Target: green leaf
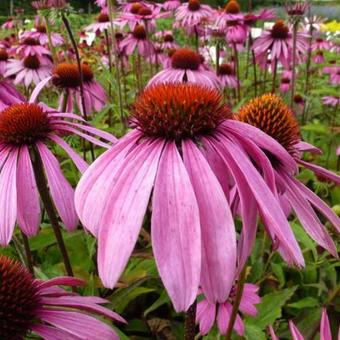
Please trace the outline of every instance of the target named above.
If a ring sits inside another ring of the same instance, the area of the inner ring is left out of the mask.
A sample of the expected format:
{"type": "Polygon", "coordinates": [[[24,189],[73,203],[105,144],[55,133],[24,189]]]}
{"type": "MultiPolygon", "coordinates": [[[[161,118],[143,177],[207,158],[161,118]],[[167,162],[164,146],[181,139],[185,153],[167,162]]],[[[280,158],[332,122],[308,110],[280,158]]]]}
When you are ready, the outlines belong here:
{"type": "Polygon", "coordinates": [[[252,339],[261,340],[266,340],[266,336],[264,332],[261,329],[261,328],[256,325],[252,324],[249,324],[247,320],[245,323],[245,338],[248,340],[254,340],[252,339]]]}
{"type": "Polygon", "coordinates": [[[263,297],[260,304],[257,305],[258,313],[256,317],[247,317],[246,320],[249,325],[254,325],[262,330],[273,323],[277,319],[281,317],[282,308],[285,304],[291,297],[294,293],[297,287],[296,285],[295,287],[289,288],[269,294],[263,297]]]}
{"type": "Polygon", "coordinates": [[[145,310],[144,315],[145,316],[146,316],[151,312],[155,310],[164,304],[165,304],[171,301],[170,300],[165,290],[163,290],[160,296],[150,307],[145,310]]]}
{"type": "Polygon", "coordinates": [[[271,262],[271,268],[272,270],[279,282],[281,287],[285,284],[285,277],[283,269],[283,264],[278,264],[273,262],[272,264],[271,262]]]}
{"type": "Polygon", "coordinates": [[[288,307],[293,308],[301,309],[309,307],[315,307],[319,305],[319,301],[315,298],[311,297],[306,297],[298,301],[287,305],[288,307]]]}

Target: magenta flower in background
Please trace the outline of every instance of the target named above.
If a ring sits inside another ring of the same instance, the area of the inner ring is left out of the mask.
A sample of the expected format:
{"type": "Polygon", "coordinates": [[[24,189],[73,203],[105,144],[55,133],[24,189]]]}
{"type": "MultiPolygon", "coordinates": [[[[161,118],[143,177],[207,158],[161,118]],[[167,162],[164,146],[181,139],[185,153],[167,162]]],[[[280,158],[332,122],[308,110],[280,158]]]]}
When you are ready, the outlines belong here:
{"type": "Polygon", "coordinates": [[[174,37],[171,31],[164,31],[162,37],[161,45],[160,45],[162,49],[166,50],[167,49],[175,49],[179,48],[179,46],[175,41],[174,37]]]}
{"type": "MultiPolygon", "coordinates": [[[[62,110],[65,103],[65,95],[66,97],[66,112],[73,112],[76,106],[83,115],[84,115],[80,91],[80,76],[77,64],[61,63],[54,67],[51,78],[49,77],[54,85],[63,91],[63,92],[59,100],[59,110],[62,110]]],[[[94,75],[88,64],[82,63],[83,82],[84,96],[86,115],[92,114],[95,111],[99,111],[106,105],[107,99],[106,93],[102,86],[94,79],[94,75]]]]}
{"type": "Polygon", "coordinates": [[[259,130],[244,123],[231,120],[231,112],[222,100],[222,95],[214,89],[195,84],[176,83],[147,87],[132,108],[132,123],[135,128],[92,164],[81,179],[76,190],[75,201],[78,214],[85,228],[98,238],[98,256],[99,274],[104,286],[113,288],[121,275],[133,250],[151,197],[151,236],[154,255],[161,278],[177,312],[187,310],[196,298],[199,286],[210,303],[223,303],[228,296],[236,274],[236,243],[234,223],[229,206],[229,181],[235,182],[240,193],[242,210],[244,214],[244,232],[240,242],[248,249],[248,231],[257,226],[257,208],[265,221],[270,221],[271,227],[275,229],[278,243],[284,248],[291,262],[302,266],[304,261],[300,250],[287,221],[274,195],[250,159],[242,144],[250,148],[257,159],[263,159],[263,164],[256,163],[264,173],[271,173],[272,169],[269,162],[260,149],[260,145],[278,158],[288,171],[295,169],[296,165],[284,148],[273,139],[259,130]]]}
{"type": "Polygon", "coordinates": [[[319,49],[313,57],[313,62],[317,64],[323,63],[325,62],[325,58],[323,52],[320,50],[319,49]]]}
{"type": "Polygon", "coordinates": [[[169,11],[173,11],[177,9],[181,4],[181,1],[177,0],[168,0],[164,2],[162,6],[164,10],[169,11]]]}
{"type": "Polygon", "coordinates": [[[6,30],[10,30],[13,29],[16,25],[15,19],[11,18],[9,18],[1,25],[2,29],[6,30]]]}
{"type": "Polygon", "coordinates": [[[95,0],[95,2],[99,7],[103,8],[107,7],[107,0],[95,0]]]}
{"type": "Polygon", "coordinates": [[[280,81],[280,85],[279,88],[280,92],[285,93],[290,91],[291,87],[291,79],[287,77],[282,77],[280,81]]]}
{"type": "Polygon", "coordinates": [[[213,13],[213,11],[209,5],[205,5],[201,4],[199,0],[190,0],[186,3],[184,3],[178,7],[175,13],[175,19],[178,24],[183,28],[196,26],[200,24],[203,19],[208,19],[213,13]]]}
{"type": "Polygon", "coordinates": [[[8,63],[9,57],[9,56],[6,49],[4,48],[0,48],[0,76],[2,76],[3,77],[8,63]]]}
{"type": "MultiPolygon", "coordinates": [[[[35,31],[27,31],[23,32],[20,36],[20,38],[24,40],[27,39],[33,39],[39,42],[43,46],[48,44],[48,36],[46,30],[46,25],[42,23],[40,23],[35,25],[34,30],[35,31]]],[[[64,38],[59,33],[51,32],[51,41],[53,46],[59,46],[63,44],[64,42],[64,38]]]]}
{"type": "Polygon", "coordinates": [[[323,50],[330,50],[331,46],[332,46],[330,42],[321,38],[316,38],[315,41],[313,41],[311,46],[312,50],[312,51],[323,50]]]}
{"type": "MultiPolygon", "coordinates": [[[[272,61],[273,62],[279,61],[283,66],[288,68],[291,60],[293,44],[292,34],[289,29],[289,27],[285,24],[283,20],[277,20],[271,30],[264,31],[261,36],[256,39],[255,40],[252,47],[257,57],[266,56],[270,53],[272,61]]],[[[297,53],[297,60],[299,63],[302,59],[308,48],[307,39],[308,35],[304,33],[298,32],[297,35],[296,49],[297,53]]]]}
{"type": "Polygon", "coordinates": [[[93,23],[85,27],[85,31],[92,32],[99,34],[110,28],[110,18],[107,9],[103,9],[97,17],[97,22],[95,23],[93,23]]]}
{"type": "Polygon", "coordinates": [[[30,156],[30,148],[35,147],[40,156],[43,164],[51,195],[58,213],[67,229],[72,231],[76,228],[78,221],[73,202],[74,191],[62,173],[57,159],[47,146],[49,142],[58,144],[70,157],[81,173],[87,168],[87,164],[61,137],[67,134],[76,134],[100,146],[109,147],[106,143],[99,141],[96,137],[103,138],[114,143],[116,139],[112,136],[87,125],[81,124],[85,122],[77,115],[59,112],[42,104],[37,104],[33,102],[46,81],[40,84],[33,92],[29,102],[19,102],[6,107],[0,114],[0,142],[1,146],[0,157],[1,162],[0,183],[0,245],[5,246],[10,242],[16,222],[24,233],[28,236],[36,235],[39,229],[40,221],[40,209],[39,196],[36,184],[30,156]]]}
{"type": "Polygon", "coordinates": [[[326,96],[322,98],[322,101],[324,105],[327,105],[335,107],[339,105],[340,107],[340,97],[332,96],[326,96]]]}
{"type": "Polygon", "coordinates": [[[239,4],[236,0],[230,0],[232,1],[228,1],[222,11],[217,14],[216,23],[216,24],[219,28],[224,30],[227,28],[228,22],[241,23],[242,23],[244,18],[244,14],[242,13],[241,12],[241,8],[239,4]]]}
{"type": "MultiPolygon", "coordinates": [[[[320,340],[332,340],[332,337],[330,325],[327,313],[326,308],[322,308],[322,314],[320,324],[320,340]]],[[[289,320],[289,328],[291,336],[292,336],[292,340],[305,340],[304,336],[301,333],[292,320],[289,320]]],[[[269,326],[269,330],[271,337],[272,340],[279,340],[279,339],[276,335],[272,326],[269,326]]]]}
{"type": "MultiPolygon", "coordinates": [[[[322,152],[315,147],[305,142],[301,141],[299,134],[299,126],[292,111],[279,97],[272,94],[267,94],[250,101],[239,110],[238,118],[242,121],[257,127],[278,141],[291,155],[297,164],[309,169],[317,174],[334,182],[340,185],[340,176],[315,164],[310,163],[301,159],[302,153],[306,151],[317,153],[322,152]]],[[[324,202],[313,192],[293,176],[296,171],[292,172],[285,170],[280,163],[276,161],[274,154],[270,157],[274,170],[274,184],[278,194],[283,195],[288,201],[290,206],[294,211],[301,224],[309,236],[330,253],[337,258],[337,250],[335,245],[325,226],[321,222],[314,209],[318,210],[334,227],[339,234],[340,230],[340,220],[330,207],[324,202]]],[[[275,240],[275,233],[272,232],[269,224],[266,228],[272,239],[275,240]]],[[[278,244],[279,251],[284,258],[286,258],[285,250],[280,249],[280,244],[278,244]]]]}
{"type": "Polygon", "coordinates": [[[229,64],[223,64],[219,66],[218,71],[218,76],[219,80],[223,87],[234,88],[236,88],[238,84],[238,80],[235,74],[235,71],[233,67],[229,64]]]}
{"type": "Polygon", "coordinates": [[[6,70],[4,74],[5,77],[14,77],[14,85],[23,84],[26,88],[32,84],[36,85],[41,81],[47,77],[51,75],[53,64],[49,57],[43,56],[34,55],[30,55],[22,59],[9,59],[6,66],[6,70]]]}
{"type": "Polygon", "coordinates": [[[110,303],[107,300],[93,296],[81,296],[58,287],[59,285],[71,287],[85,285],[85,281],[71,277],[58,277],[45,281],[33,278],[26,268],[19,263],[5,256],[0,256],[0,311],[1,315],[0,334],[3,339],[23,339],[28,335],[34,334],[46,340],[67,339],[92,339],[94,334],[101,339],[119,339],[118,335],[109,325],[94,316],[101,316],[118,322],[127,323],[122,317],[102,305],[110,303]]]}
{"type": "Polygon", "coordinates": [[[145,57],[149,56],[153,53],[154,49],[153,43],[149,40],[148,40],[145,28],[141,25],[136,25],[133,31],[125,38],[121,41],[120,46],[121,50],[127,55],[132,55],[136,50],[138,54],[145,57]]]}
{"type": "Polygon", "coordinates": [[[199,54],[190,49],[184,48],[176,50],[172,55],[171,58],[171,67],[165,69],[156,74],[149,82],[146,86],[151,86],[155,84],[165,83],[169,83],[184,82],[201,84],[207,86],[219,89],[221,86],[219,79],[214,72],[205,69],[201,62],[201,58],[199,54]]]}
{"type": "Polygon", "coordinates": [[[340,85],[340,66],[334,66],[331,70],[330,74],[330,78],[329,79],[331,84],[336,85],[340,85]]]}
{"type": "Polygon", "coordinates": [[[1,82],[0,80],[0,109],[1,111],[8,106],[12,104],[21,102],[25,100],[24,96],[10,83],[7,81],[2,80],[1,82]]]}
{"type": "Polygon", "coordinates": [[[21,39],[21,40],[18,46],[11,48],[11,53],[17,54],[18,56],[23,57],[33,56],[42,57],[46,57],[51,55],[50,51],[40,44],[38,40],[30,37],[26,37],[28,38],[21,39]]]}
{"type": "MultiPolygon", "coordinates": [[[[208,300],[204,299],[197,303],[196,321],[199,325],[200,333],[203,336],[209,333],[216,322],[220,334],[225,335],[226,334],[233,306],[237,286],[234,286],[228,298],[225,302],[217,304],[211,304],[208,300]]],[[[246,283],[243,288],[243,291],[239,308],[239,310],[242,314],[250,316],[256,316],[257,312],[256,305],[260,303],[261,300],[258,294],[259,287],[253,284],[246,283]]],[[[244,324],[240,314],[238,314],[234,325],[234,329],[239,336],[244,336],[244,324]]]]}

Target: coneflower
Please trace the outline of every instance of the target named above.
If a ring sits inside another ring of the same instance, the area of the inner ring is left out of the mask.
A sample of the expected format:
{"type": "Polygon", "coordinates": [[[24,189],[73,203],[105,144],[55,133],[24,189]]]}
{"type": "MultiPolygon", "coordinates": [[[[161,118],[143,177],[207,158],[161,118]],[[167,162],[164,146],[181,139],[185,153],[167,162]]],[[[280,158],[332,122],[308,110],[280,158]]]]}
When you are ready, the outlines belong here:
{"type": "Polygon", "coordinates": [[[103,316],[112,320],[125,323],[125,320],[116,313],[102,306],[107,300],[96,297],[83,297],[60,288],[58,285],[69,286],[85,285],[84,281],[76,278],[60,277],[44,281],[33,278],[26,268],[19,263],[5,256],[0,255],[0,312],[1,316],[0,327],[0,339],[13,340],[23,339],[29,335],[37,335],[46,340],[61,339],[90,339],[95,334],[102,339],[120,339],[114,330],[105,323],[97,319],[93,315],[103,316]]]}
{"type": "Polygon", "coordinates": [[[267,150],[268,154],[274,154],[291,171],[295,164],[283,147],[274,140],[256,128],[234,120],[220,93],[214,89],[200,85],[178,83],[174,84],[162,84],[149,87],[142,93],[133,106],[131,119],[134,129],[120,140],[115,146],[95,161],[81,179],[76,190],[76,209],[85,228],[98,238],[98,261],[100,277],[106,287],[114,287],[125,267],[134,248],[150,199],[152,203],[151,224],[151,233],[154,256],[162,280],[177,311],[186,311],[196,298],[199,285],[210,303],[224,302],[228,295],[235,277],[236,263],[236,239],[233,219],[229,206],[229,183],[236,183],[241,199],[245,230],[240,242],[245,247],[251,246],[251,231],[256,227],[257,207],[263,219],[275,229],[276,242],[283,246],[291,263],[303,265],[303,258],[286,219],[274,195],[241,145],[246,144],[258,158],[265,162],[260,168],[268,175],[273,171],[268,160],[260,149],[259,145],[267,150]],[[252,132],[243,133],[242,128],[252,132]]]}
{"type": "MultiPolygon", "coordinates": [[[[254,99],[239,109],[238,119],[251,125],[255,126],[279,142],[287,151],[297,163],[339,184],[340,182],[340,177],[333,173],[316,165],[304,161],[300,159],[302,151],[306,151],[319,152],[315,147],[305,142],[301,141],[299,131],[299,125],[291,109],[277,96],[270,94],[266,94],[262,96],[254,99]]],[[[286,198],[309,236],[314,239],[317,243],[330,252],[333,256],[337,256],[337,251],[332,239],[314,211],[315,208],[331,222],[338,232],[340,232],[340,220],[332,210],[331,208],[301,182],[294,178],[294,173],[287,171],[282,163],[278,161],[275,154],[267,154],[274,169],[275,183],[278,193],[286,198]]],[[[275,239],[275,232],[272,231],[270,225],[265,225],[271,237],[275,239]]],[[[285,256],[284,250],[281,255],[285,256]]]]}

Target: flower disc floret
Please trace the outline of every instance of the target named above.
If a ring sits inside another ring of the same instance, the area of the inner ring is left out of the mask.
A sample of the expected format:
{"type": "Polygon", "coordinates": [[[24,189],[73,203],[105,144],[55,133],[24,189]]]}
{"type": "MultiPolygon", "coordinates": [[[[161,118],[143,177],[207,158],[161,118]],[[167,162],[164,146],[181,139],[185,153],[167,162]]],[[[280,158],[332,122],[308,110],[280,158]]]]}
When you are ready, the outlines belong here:
{"type": "Polygon", "coordinates": [[[7,61],[9,57],[7,51],[4,49],[0,49],[0,61],[7,61]]]}
{"type": "Polygon", "coordinates": [[[279,142],[287,151],[293,155],[295,154],[295,150],[294,146],[299,140],[299,128],[298,123],[291,109],[283,102],[281,98],[273,94],[266,94],[264,95],[253,99],[239,110],[239,118],[240,120],[258,128],[279,142]]]}
{"type": "Polygon", "coordinates": [[[231,14],[236,14],[240,13],[240,6],[238,2],[234,0],[232,0],[228,2],[225,7],[225,12],[231,14]]]}
{"type": "Polygon", "coordinates": [[[153,86],[146,89],[139,97],[133,107],[132,112],[136,126],[147,136],[154,137],[160,137],[177,141],[189,138],[193,139],[202,135],[210,134],[223,120],[231,117],[231,110],[223,103],[223,99],[220,93],[214,89],[195,84],[173,84],[167,83],[153,86]]]}
{"type": "Polygon", "coordinates": [[[3,110],[0,114],[0,141],[11,144],[19,145],[26,144],[31,144],[41,139],[44,139],[51,130],[48,116],[38,104],[23,103],[14,104],[3,110]]]}
{"type": "Polygon", "coordinates": [[[38,292],[38,283],[34,280],[30,274],[22,265],[17,262],[15,262],[4,256],[0,256],[0,335],[1,339],[12,340],[23,339],[35,321],[35,315],[37,310],[40,306],[40,300],[38,292]]]}
{"type": "Polygon", "coordinates": [[[219,66],[218,73],[220,75],[234,75],[235,73],[233,67],[229,64],[222,64],[219,66]]]}
{"type": "Polygon", "coordinates": [[[39,58],[35,55],[30,55],[25,58],[24,57],[23,63],[26,68],[34,70],[39,69],[39,68],[41,64],[39,58]]]}
{"type": "Polygon", "coordinates": [[[146,38],[146,31],[144,27],[145,26],[140,25],[136,25],[136,26],[132,33],[135,38],[139,40],[145,40],[146,38]]]}
{"type": "Polygon", "coordinates": [[[192,11],[198,11],[200,8],[201,7],[200,2],[199,0],[189,0],[188,5],[189,10],[192,11]]]}
{"type": "Polygon", "coordinates": [[[181,69],[198,70],[199,67],[201,63],[201,59],[199,54],[190,49],[184,48],[182,49],[178,49],[173,53],[172,58],[172,67],[177,69],[181,69]]]}
{"type": "Polygon", "coordinates": [[[286,26],[283,20],[277,20],[273,26],[271,30],[271,34],[274,39],[287,39],[289,34],[289,30],[288,26],[286,26]]]}

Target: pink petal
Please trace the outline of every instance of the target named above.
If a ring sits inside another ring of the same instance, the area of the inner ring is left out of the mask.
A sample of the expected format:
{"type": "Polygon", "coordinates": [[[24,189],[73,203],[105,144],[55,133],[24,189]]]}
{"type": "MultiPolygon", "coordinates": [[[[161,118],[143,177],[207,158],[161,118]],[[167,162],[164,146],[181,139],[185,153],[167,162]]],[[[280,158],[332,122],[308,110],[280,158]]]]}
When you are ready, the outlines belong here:
{"type": "Polygon", "coordinates": [[[51,76],[44,79],[38,84],[37,85],[33,91],[30,97],[29,102],[30,103],[35,103],[41,91],[47,84],[52,78],[52,76],[51,76]]]}
{"type": "Polygon", "coordinates": [[[337,257],[337,250],[335,245],[331,237],[328,233],[326,228],[321,223],[319,219],[312,208],[304,197],[294,185],[294,182],[290,180],[289,176],[283,176],[284,180],[286,184],[286,189],[285,194],[287,197],[299,220],[309,236],[314,239],[317,243],[330,252],[333,256],[337,257]]]}
{"type": "Polygon", "coordinates": [[[157,140],[149,143],[145,141],[140,144],[132,151],[127,156],[124,161],[119,164],[119,169],[112,168],[115,173],[113,177],[113,183],[107,196],[108,202],[110,202],[102,213],[99,223],[98,248],[98,258],[99,274],[105,287],[113,288],[124,269],[128,261],[137,239],[149,201],[150,196],[156,174],[159,159],[163,146],[163,141],[157,140]]]}
{"type": "Polygon", "coordinates": [[[61,218],[64,223],[66,228],[70,231],[74,230],[78,223],[78,218],[74,206],[74,193],[73,189],[64,176],[61,171],[58,160],[55,157],[43,143],[39,142],[38,141],[37,146],[39,151],[46,175],[48,182],[51,195],[57,210],[61,218]]]}
{"type": "Polygon", "coordinates": [[[269,329],[269,330],[271,337],[272,340],[279,340],[279,339],[276,335],[272,326],[270,324],[269,329]]]}
{"type": "Polygon", "coordinates": [[[298,329],[294,324],[292,320],[289,320],[289,327],[292,338],[292,340],[304,340],[304,338],[298,329]]]}
{"type": "Polygon", "coordinates": [[[5,247],[11,240],[17,216],[17,185],[16,181],[17,175],[16,176],[17,168],[18,148],[14,148],[8,155],[8,157],[1,170],[0,175],[0,244],[5,247]]]}
{"type": "Polygon", "coordinates": [[[82,339],[93,339],[94,333],[97,339],[115,339],[119,340],[119,337],[115,333],[108,325],[101,321],[93,317],[79,312],[56,310],[50,310],[44,309],[37,313],[40,318],[44,321],[68,333],[68,334],[76,336],[82,339]]]}
{"type": "Polygon", "coordinates": [[[65,276],[66,277],[59,277],[45,281],[42,281],[39,286],[39,287],[44,289],[58,285],[73,286],[78,286],[85,285],[86,283],[84,280],[77,278],[65,276]]]}
{"type": "Polygon", "coordinates": [[[96,313],[107,317],[120,322],[127,323],[121,316],[105,307],[99,306],[95,304],[90,301],[88,301],[87,297],[77,296],[66,296],[64,297],[45,297],[41,299],[41,303],[46,305],[57,306],[61,306],[74,308],[85,311],[96,313]]]}
{"type": "Polygon", "coordinates": [[[263,219],[269,229],[274,233],[281,245],[287,252],[287,256],[286,260],[290,263],[294,263],[300,266],[304,265],[304,260],[300,249],[289,224],[276,199],[265,183],[265,182],[241,149],[229,141],[228,139],[224,138],[223,141],[223,148],[216,142],[216,146],[222,156],[224,156],[227,164],[235,177],[241,172],[244,176],[244,185],[248,185],[256,200],[263,219]]]}
{"type": "Polygon", "coordinates": [[[323,307],[321,320],[320,327],[320,340],[332,340],[332,338],[330,326],[329,320],[327,314],[327,310],[324,308],[323,307]]]}
{"type": "Polygon", "coordinates": [[[182,147],[185,166],[188,172],[195,194],[199,208],[201,229],[202,258],[201,279],[201,284],[204,294],[210,303],[224,302],[228,296],[234,280],[236,269],[236,233],[233,218],[229,206],[222,189],[216,177],[209,166],[206,160],[193,142],[189,140],[182,142],[182,147]]]}
{"type": "Polygon", "coordinates": [[[339,185],[340,185],[340,176],[331,171],[327,170],[322,167],[312,163],[306,162],[302,160],[297,160],[298,163],[311,170],[316,174],[320,176],[324,177],[330,180],[339,185]]]}
{"type": "Polygon", "coordinates": [[[156,179],[152,203],[153,208],[151,226],[153,250],[158,269],[162,280],[173,303],[176,311],[186,311],[196,299],[198,288],[200,282],[201,264],[201,245],[199,211],[194,191],[180,155],[174,142],[168,142],[165,147],[161,158],[156,179]]]}
{"type": "Polygon", "coordinates": [[[97,236],[99,224],[102,214],[105,209],[106,205],[111,204],[107,197],[110,193],[111,188],[114,184],[116,174],[120,168],[120,164],[124,159],[133,144],[135,144],[140,136],[140,134],[133,131],[125,136],[113,147],[98,158],[88,169],[84,174],[79,182],[75,192],[75,204],[77,212],[85,228],[89,230],[94,236],[97,236]]]}
{"type": "Polygon", "coordinates": [[[41,324],[41,325],[38,324],[36,325],[31,326],[31,330],[41,337],[45,340],[83,340],[84,338],[76,336],[77,335],[71,335],[68,333],[64,331],[54,327],[41,324]]]}
{"type": "Polygon", "coordinates": [[[65,151],[70,157],[81,173],[85,172],[89,165],[61,138],[59,136],[50,134],[52,135],[49,135],[49,139],[50,139],[56,143],[62,148],[65,150],[65,151]]]}
{"type": "Polygon", "coordinates": [[[37,234],[39,228],[40,218],[40,207],[39,194],[37,188],[32,165],[28,148],[28,147],[24,145],[20,147],[17,172],[17,198],[18,212],[17,219],[20,227],[27,236],[32,236],[37,234]]]}
{"type": "Polygon", "coordinates": [[[199,328],[201,336],[202,335],[206,335],[210,331],[214,324],[216,311],[216,306],[217,305],[209,303],[207,300],[203,300],[197,304],[196,319],[196,323],[199,323],[199,328]]]}

